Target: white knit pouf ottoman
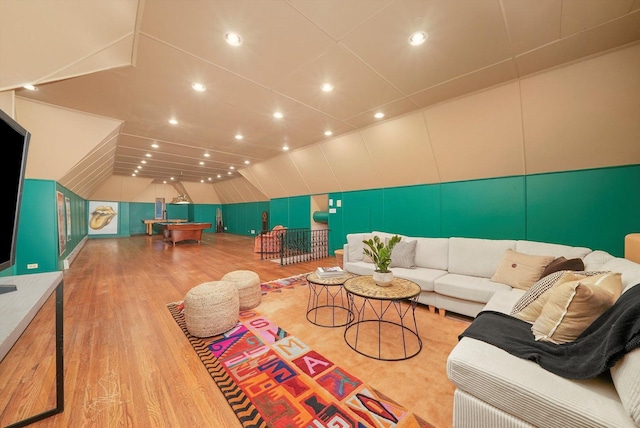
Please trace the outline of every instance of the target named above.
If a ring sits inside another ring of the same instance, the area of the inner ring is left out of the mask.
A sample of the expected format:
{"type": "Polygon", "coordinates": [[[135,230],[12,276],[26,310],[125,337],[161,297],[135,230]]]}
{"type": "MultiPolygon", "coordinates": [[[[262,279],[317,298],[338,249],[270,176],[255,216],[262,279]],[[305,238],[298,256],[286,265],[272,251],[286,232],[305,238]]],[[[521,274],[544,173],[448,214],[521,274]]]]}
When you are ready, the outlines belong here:
{"type": "Polygon", "coordinates": [[[240,303],[240,310],[244,310],[253,308],[259,305],[261,300],[261,282],[257,273],[249,270],[238,270],[227,273],[223,276],[221,280],[235,283],[238,291],[240,303]]]}
{"type": "Polygon", "coordinates": [[[184,313],[186,326],[190,334],[197,337],[211,337],[229,331],[237,324],[239,317],[239,294],[235,283],[227,281],[213,281],[200,284],[187,292],[184,301],[184,313]]]}

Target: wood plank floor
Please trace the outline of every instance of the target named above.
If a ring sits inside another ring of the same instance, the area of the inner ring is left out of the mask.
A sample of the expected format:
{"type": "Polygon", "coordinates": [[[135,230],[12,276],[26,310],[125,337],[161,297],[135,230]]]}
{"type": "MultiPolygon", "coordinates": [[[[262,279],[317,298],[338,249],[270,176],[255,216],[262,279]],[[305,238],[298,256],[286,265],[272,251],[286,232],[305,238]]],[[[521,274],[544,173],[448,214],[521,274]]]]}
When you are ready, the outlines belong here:
{"type": "MultiPolygon", "coordinates": [[[[266,260],[253,253],[253,237],[204,233],[202,243],[182,242],[174,246],[164,243],[159,235],[89,240],[68,269],[64,271],[64,358],[65,412],[36,423],[32,427],[241,427],[240,423],[167,308],[168,303],[183,300],[188,290],[201,283],[218,279],[231,270],[246,269],[256,271],[264,282],[312,271],[319,265],[336,265],[335,257],[285,266],[266,260]]],[[[402,362],[375,361],[354,352],[345,345],[342,331],[313,326],[305,317],[307,289],[297,289],[283,295],[274,292],[264,297],[259,310],[271,320],[306,341],[313,350],[340,358],[339,364],[360,379],[365,379],[439,428],[451,427],[454,385],[446,377],[446,358],[468,322],[443,317],[420,305],[416,313],[424,349],[418,356],[402,362]]],[[[0,427],[55,407],[55,302],[53,294],[0,365],[0,427]]]]}
{"type": "MultiPolygon", "coordinates": [[[[314,270],[318,261],[285,266],[265,260],[253,252],[253,238],[227,234],[204,234],[202,244],[183,242],[173,247],[164,243],[158,235],[142,235],[125,238],[89,240],[64,275],[64,303],[65,411],[31,426],[36,427],[240,427],[239,422],[184,335],[180,334],[165,305],[170,302],[181,300],[189,289],[200,283],[218,279],[231,270],[248,269],[257,272],[263,282],[314,270]]],[[[0,426],[4,426],[55,406],[54,301],[52,296],[45,305],[0,365],[0,426]]],[[[322,264],[336,264],[334,257],[323,259],[322,264]]]]}

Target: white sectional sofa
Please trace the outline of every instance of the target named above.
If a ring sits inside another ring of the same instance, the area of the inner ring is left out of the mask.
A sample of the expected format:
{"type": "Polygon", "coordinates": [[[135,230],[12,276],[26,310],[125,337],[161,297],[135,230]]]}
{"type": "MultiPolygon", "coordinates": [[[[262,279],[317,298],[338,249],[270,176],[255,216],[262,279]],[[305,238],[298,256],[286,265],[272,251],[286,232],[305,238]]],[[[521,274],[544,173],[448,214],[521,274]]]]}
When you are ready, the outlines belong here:
{"type": "MultiPolygon", "coordinates": [[[[447,362],[447,374],[455,386],[453,426],[457,428],[474,427],[640,427],[640,348],[628,353],[607,372],[597,377],[583,380],[568,379],[547,371],[534,362],[519,358],[498,347],[470,337],[463,337],[452,351],[447,362]]],[[[451,311],[475,318],[483,310],[509,313],[525,291],[491,280],[508,249],[531,255],[582,259],[585,271],[608,271],[621,273],[622,285],[626,291],[640,282],[640,264],[614,257],[606,252],[587,248],[522,240],[494,240],[456,237],[448,238],[425,238],[403,236],[404,241],[415,241],[415,268],[392,267],[395,276],[409,279],[419,284],[422,290],[419,302],[442,311],[451,311]]],[[[377,234],[383,239],[394,234],[374,231],[347,235],[347,242],[344,246],[343,266],[346,271],[362,275],[370,275],[375,268],[362,257],[362,240],[377,234]]]]}

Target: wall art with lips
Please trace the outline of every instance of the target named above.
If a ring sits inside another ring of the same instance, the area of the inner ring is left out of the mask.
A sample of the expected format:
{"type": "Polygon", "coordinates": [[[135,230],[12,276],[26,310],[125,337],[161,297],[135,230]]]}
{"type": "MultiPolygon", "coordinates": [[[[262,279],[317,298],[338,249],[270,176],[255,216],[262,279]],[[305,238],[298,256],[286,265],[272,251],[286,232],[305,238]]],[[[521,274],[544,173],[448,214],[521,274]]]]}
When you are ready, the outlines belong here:
{"type": "Polygon", "coordinates": [[[89,201],[89,223],[88,234],[118,234],[118,221],[117,217],[119,205],[119,202],[89,201]]]}

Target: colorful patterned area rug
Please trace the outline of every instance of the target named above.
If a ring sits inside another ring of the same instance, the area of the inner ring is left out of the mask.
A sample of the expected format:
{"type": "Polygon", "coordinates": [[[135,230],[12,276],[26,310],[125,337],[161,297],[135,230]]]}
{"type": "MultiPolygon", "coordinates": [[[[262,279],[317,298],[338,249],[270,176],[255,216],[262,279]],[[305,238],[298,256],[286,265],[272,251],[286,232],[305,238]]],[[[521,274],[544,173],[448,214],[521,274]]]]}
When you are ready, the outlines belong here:
{"type": "MultiPolygon", "coordinates": [[[[201,339],[190,335],[185,324],[182,301],[166,305],[237,416],[243,427],[268,427],[279,428],[302,427],[317,428],[350,427],[359,428],[374,427],[379,428],[432,427],[409,410],[382,395],[329,359],[310,348],[299,338],[289,334],[279,326],[275,325],[255,310],[241,311],[238,323],[234,329],[219,336],[201,339]]],[[[261,284],[264,293],[307,285],[305,274],[261,284]]]]}

